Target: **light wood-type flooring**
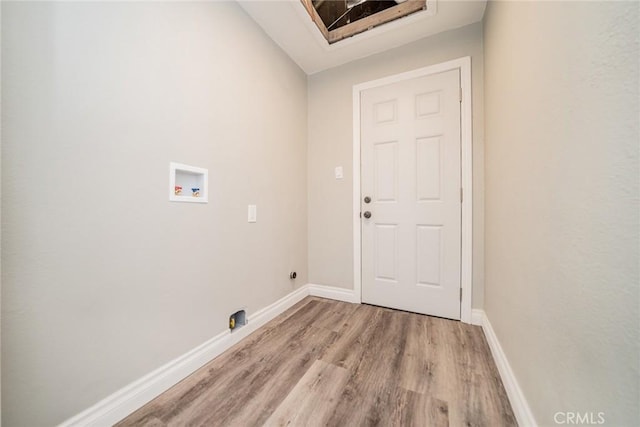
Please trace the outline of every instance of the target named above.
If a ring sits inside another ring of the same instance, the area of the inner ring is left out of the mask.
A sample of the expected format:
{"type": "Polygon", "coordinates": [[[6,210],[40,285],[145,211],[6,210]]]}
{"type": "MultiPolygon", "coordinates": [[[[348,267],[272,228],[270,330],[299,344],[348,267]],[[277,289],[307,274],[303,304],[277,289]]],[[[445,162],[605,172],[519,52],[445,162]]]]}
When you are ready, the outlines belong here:
{"type": "Polygon", "coordinates": [[[116,426],[347,426],[508,426],[517,424],[481,328],[459,322],[372,306],[346,303],[312,297],[307,297],[181,382],[122,421],[116,426]]]}

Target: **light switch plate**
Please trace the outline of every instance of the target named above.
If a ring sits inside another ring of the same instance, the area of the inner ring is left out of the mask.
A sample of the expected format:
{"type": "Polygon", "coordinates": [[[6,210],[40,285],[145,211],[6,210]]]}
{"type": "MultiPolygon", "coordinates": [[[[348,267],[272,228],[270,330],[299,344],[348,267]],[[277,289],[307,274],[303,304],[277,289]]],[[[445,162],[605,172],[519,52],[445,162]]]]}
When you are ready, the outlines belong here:
{"type": "Polygon", "coordinates": [[[340,166],[336,167],[335,168],[335,179],[343,179],[343,168],[340,166]]]}
{"type": "Polygon", "coordinates": [[[251,223],[255,223],[257,220],[257,209],[256,205],[248,205],[248,222],[251,223]]]}

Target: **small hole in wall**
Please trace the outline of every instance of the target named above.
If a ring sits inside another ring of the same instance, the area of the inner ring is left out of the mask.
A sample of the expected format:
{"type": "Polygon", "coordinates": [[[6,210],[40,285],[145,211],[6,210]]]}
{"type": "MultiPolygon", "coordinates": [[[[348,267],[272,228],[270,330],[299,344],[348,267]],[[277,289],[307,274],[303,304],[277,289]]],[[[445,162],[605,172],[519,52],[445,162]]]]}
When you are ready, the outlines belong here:
{"type": "Polygon", "coordinates": [[[245,310],[240,310],[230,315],[229,320],[229,328],[232,332],[233,331],[238,329],[247,324],[245,310]]]}

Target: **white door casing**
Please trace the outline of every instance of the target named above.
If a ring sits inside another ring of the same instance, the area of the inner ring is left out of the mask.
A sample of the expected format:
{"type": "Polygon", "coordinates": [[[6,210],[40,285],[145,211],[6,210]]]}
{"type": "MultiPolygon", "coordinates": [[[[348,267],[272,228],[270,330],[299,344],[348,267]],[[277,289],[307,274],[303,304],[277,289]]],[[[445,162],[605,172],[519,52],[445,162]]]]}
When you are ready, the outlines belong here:
{"type": "Polygon", "coordinates": [[[471,144],[470,59],[469,57],[354,86],[354,274],[356,295],[360,294],[364,302],[471,322],[471,144]],[[360,212],[371,211],[371,219],[360,218],[360,212]],[[372,198],[368,205],[362,200],[367,196],[372,198]],[[461,203],[461,189],[465,190],[465,198],[461,203]]]}

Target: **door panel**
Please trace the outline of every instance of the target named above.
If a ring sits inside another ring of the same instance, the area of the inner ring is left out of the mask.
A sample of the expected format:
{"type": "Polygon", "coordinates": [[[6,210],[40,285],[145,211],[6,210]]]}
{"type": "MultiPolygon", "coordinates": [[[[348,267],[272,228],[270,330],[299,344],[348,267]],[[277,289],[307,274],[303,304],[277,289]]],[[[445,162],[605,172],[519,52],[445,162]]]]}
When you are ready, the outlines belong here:
{"type": "Polygon", "coordinates": [[[440,200],[441,188],[441,166],[442,162],[441,149],[441,137],[432,137],[428,138],[418,138],[416,141],[416,176],[417,202],[423,201],[440,200]]]}
{"type": "Polygon", "coordinates": [[[362,301],[368,303],[455,319],[460,319],[461,209],[460,197],[461,153],[460,135],[459,70],[453,70],[363,91],[361,97],[361,195],[373,198],[369,205],[362,202],[361,211],[371,211],[371,218],[362,218],[362,301]]]}
{"type": "Polygon", "coordinates": [[[383,280],[397,282],[398,256],[397,243],[398,245],[397,224],[376,224],[375,231],[375,276],[376,280],[383,280]]]}
{"type": "Polygon", "coordinates": [[[397,202],[398,172],[398,164],[397,141],[390,142],[376,143],[374,146],[374,169],[375,183],[374,192],[375,196],[374,199],[378,202],[397,202]]]}
{"type": "Polygon", "coordinates": [[[442,234],[442,226],[418,225],[416,234],[417,248],[416,260],[417,268],[417,284],[441,287],[441,268],[442,234]]]}

